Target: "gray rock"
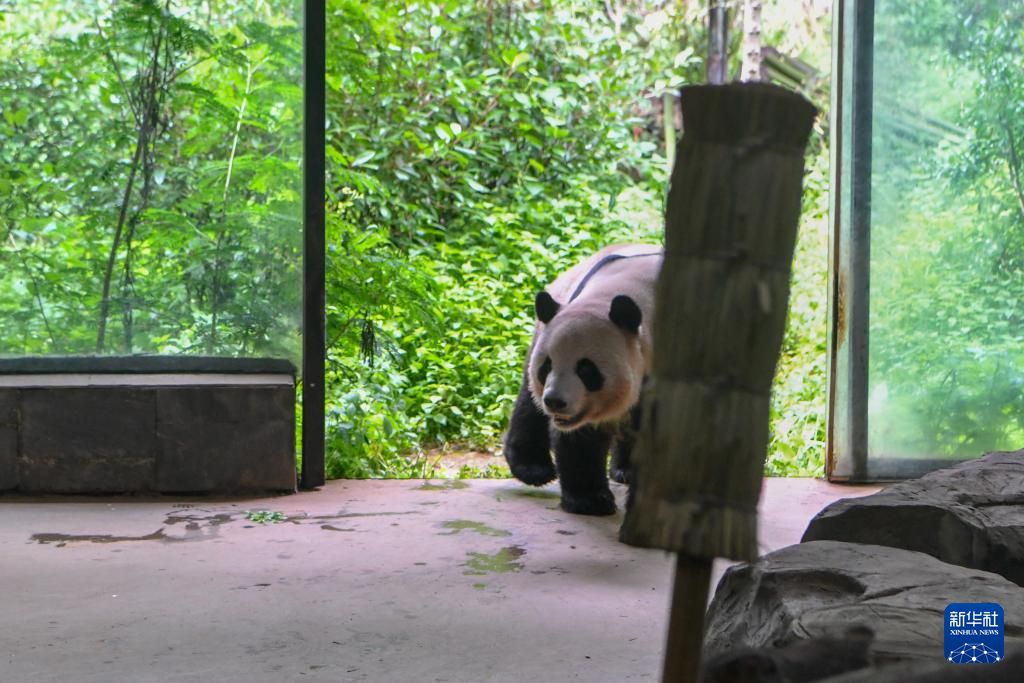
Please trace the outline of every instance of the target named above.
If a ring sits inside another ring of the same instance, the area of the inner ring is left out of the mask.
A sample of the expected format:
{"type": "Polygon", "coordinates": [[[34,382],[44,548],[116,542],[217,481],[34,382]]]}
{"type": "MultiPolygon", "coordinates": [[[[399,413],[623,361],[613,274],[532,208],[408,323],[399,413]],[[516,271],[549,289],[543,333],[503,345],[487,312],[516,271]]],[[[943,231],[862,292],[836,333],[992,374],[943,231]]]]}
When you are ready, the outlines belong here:
{"type": "Polygon", "coordinates": [[[843,499],[828,506],[811,521],[803,537],[804,541],[831,540],[882,545],[923,552],[949,563],[997,573],[1020,585],[1024,585],[1024,451],[993,453],[957,466],[933,472],[918,479],[897,483],[875,494],[859,498],[843,499]]]}
{"type": "Polygon", "coordinates": [[[733,647],[726,652],[704,663],[702,683],[812,683],[825,677],[863,669],[872,666],[870,648],[873,636],[869,629],[851,629],[843,638],[819,638],[797,641],[780,648],[756,648],[733,647]]]}
{"type": "Polygon", "coordinates": [[[823,679],[818,683],[1019,683],[1024,680],[1024,650],[1016,649],[1007,653],[1007,658],[998,664],[986,665],[960,665],[939,661],[927,664],[920,662],[906,662],[885,667],[864,669],[857,671],[823,679]]]}
{"type": "Polygon", "coordinates": [[[826,541],[816,541],[790,546],[769,554],[752,563],[736,565],[725,572],[707,614],[704,652],[708,662],[737,647],[782,648],[801,640],[845,637],[851,628],[865,628],[875,635],[869,652],[876,666],[910,660],[933,661],[943,655],[943,623],[945,607],[952,602],[997,602],[1004,607],[1007,622],[1005,628],[1007,646],[1024,646],[1024,590],[998,575],[948,564],[924,554],[887,547],[826,541]]]}

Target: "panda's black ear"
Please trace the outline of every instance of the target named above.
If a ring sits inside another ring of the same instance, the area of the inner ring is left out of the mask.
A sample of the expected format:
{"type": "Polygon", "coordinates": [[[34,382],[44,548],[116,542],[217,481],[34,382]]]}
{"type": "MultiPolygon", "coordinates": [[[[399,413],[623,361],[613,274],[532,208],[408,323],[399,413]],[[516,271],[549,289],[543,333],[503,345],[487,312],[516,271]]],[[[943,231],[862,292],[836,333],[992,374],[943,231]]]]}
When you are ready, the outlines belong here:
{"type": "Polygon", "coordinates": [[[560,305],[545,291],[539,291],[535,298],[535,310],[537,319],[546,324],[554,317],[560,308],[560,305]]]}
{"type": "Polygon", "coordinates": [[[613,298],[609,312],[609,318],[613,323],[629,332],[636,334],[639,330],[640,325],[642,321],[642,313],[638,305],[629,296],[623,295],[618,295],[613,298]]]}

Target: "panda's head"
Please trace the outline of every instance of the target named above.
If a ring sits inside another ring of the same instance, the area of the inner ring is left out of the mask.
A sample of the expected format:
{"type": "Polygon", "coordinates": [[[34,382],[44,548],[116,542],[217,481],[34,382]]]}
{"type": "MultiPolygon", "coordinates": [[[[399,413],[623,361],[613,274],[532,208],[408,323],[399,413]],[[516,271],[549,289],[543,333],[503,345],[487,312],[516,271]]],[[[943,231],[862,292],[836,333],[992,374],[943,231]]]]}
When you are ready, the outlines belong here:
{"type": "Polygon", "coordinates": [[[598,313],[594,310],[560,306],[547,292],[539,292],[535,301],[537,319],[541,323],[529,361],[530,389],[537,406],[551,418],[552,424],[561,431],[570,431],[589,424],[621,418],[638,400],[646,365],[639,333],[642,318],[641,310],[632,298],[622,295],[614,297],[607,308],[598,313]]]}

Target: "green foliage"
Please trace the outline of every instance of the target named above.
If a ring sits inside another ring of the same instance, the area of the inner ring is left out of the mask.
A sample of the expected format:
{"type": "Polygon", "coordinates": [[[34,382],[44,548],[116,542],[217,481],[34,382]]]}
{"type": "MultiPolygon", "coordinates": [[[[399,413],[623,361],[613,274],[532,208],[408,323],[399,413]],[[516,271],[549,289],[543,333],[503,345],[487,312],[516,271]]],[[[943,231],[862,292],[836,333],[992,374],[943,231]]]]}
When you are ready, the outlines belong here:
{"type": "Polygon", "coordinates": [[[889,8],[876,29],[882,48],[876,56],[877,71],[890,77],[880,85],[883,94],[899,83],[899,98],[880,99],[872,244],[870,410],[872,452],[905,455],[975,456],[986,451],[1019,447],[1024,436],[1024,359],[1018,302],[1024,297],[1024,191],[1021,184],[1024,123],[1021,95],[1024,91],[1024,12],[1017,4],[992,0],[966,4],[916,0],[889,8]]]}
{"type": "Polygon", "coordinates": [[[828,155],[824,140],[817,136],[809,151],[804,180],[804,201],[793,266],[787,326],[772,392],[771,417],[771,434],[765,473],[772,476],[819,476],[823,475],[827,425],[826,316],[828,210],[828,155]]]}
{"type": "Polygon", "coordinates": [[[261,524],[274,524],[286,521],[287,517],[282,513],[277,511],[263,510],[257,510],[255,511],[247,511],[245,514],[246,519],[261,524]]]}
{"type": "Polygon", "coordinates": [[[332,236],[332,307],[328,332],[334,378],[328,427],[331,476],[397,476],[424,471],[419,447],[451,442],[493,448],[511,411],[533,322],[531,304],[534,290],[587,253],[615,240],[659,240],[661,229],[660,205],[665,176],[657,139],[641,130],[644,94],[700,77],[700,65],[686,45],[689,24],[667,14],[626,16],[618,32],[597,3],[568,1],[545,7],[529,2],[412,4],[405,7],[349,0],[331,3],[330,41],[354,47],[334,53],[329,68],[329,180],[339,231],[332,236]],[[365,247],[354,236],[375,235],[365,247]],[[640,212],[643,223],[629,223],[640,212]],[[364,357],[374,349],[372,366],[364,357]]]}
{"type": "MultiPolygon", "coordinates": [[[[703,6],[699,3],[605,3],[597,0],[392,2],[328,1],[327,423],[328,477],[432,476],[437,466],[421,452],[439,443],[495,449],[512,407],[533,322],[533,291],[579,259],[612,241],[660,241],[667,171],[659,117],[663,94],[703,78],[703,6]]],[[[0,353],[196,353],[298,357],[300,297],[301,38],[296,1],[191,3],[185,0],[47,0],[44,12],[19,8],[0,17],[0,353]]],[[[824,438],[824,288],[827,149],[820,143],[811,156],[787,336],[773,400],[772,473],[818,474],[824,438]]],[[[500,476],[506,471],[500,466],[460,470],[459,476],[500,476]]],[[[769,31],[795,24],[782,14],[769,31]]]]}
{"type": "Polygon", "coordinates": [[[511,473],[508,467],[503,464],[489,464],[485,468],[481,468],[470,465],[464,465],[459,468],[458,474],[458,478],[463,479],[496,479],[511,478],[511,473]]]}
{"type": "Polygon", "coordinates": [[[136,352],[297,355],[301,228],[299,222],[301,130],[301,38],[290,2],[250,10],[244,3],[226,2],[201,11],[187,3],[142,1],[48,2],[52,14],[28,7],[0,16],[0,140],[0,316],[0,351],[26,353],[136,352]]]}

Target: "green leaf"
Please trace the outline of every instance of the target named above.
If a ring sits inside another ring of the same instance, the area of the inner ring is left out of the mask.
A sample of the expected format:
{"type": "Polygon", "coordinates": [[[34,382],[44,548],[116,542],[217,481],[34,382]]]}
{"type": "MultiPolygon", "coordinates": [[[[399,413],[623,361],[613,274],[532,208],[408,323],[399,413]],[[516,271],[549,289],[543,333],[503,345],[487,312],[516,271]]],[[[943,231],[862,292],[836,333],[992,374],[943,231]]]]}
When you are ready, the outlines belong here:
{"type": "Polygon", "coordinates": [[[362,153],[355,158],[350,165],[350,167],[357,167],[365,164],[372,160],[376,154],[376,152],[372,150],[369,150],[362,153]]]}
{"type": "Polygon", "coordinates": [[[509,68],[512,72],[516,71],[519,67],[527,62],[531,59],[531,54],[524,52],[520,52],[515,55],[510,64],[509,68]]]}

